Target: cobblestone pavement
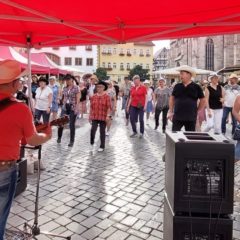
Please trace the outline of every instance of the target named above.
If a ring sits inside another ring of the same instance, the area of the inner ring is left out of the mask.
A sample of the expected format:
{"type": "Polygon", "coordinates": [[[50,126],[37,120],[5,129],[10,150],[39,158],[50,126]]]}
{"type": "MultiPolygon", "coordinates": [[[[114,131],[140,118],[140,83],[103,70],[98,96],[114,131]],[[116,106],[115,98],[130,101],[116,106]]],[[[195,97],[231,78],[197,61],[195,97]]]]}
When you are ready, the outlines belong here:
{"type": "MultiPolygon", "coordinates": [[[[97,146],[92,155],[89,150],[89,137],[90,125],[86,119],[80,121],[80,125],[76,133],[76,141],[73,148],[68,148],[69,130],[64,130],[64,138],[61,144],[56,144],[56,137],[43,146],[43,158],[47,169],[41,173],[39,222],[41,229],[67,236],[71,235],[73,240],[93,239],[100,240],[138,240],[152,240],[163,239],[163,205],[164,183],[164,164],[162,160],[165,146],[165,138],[160,130],[153,131],[153,120],[146,128],[145,138],[130,139],[130,126],[126,128],[121,112],[116,119],[107,142],[106,150],[102,153],[97,153],[97,146]]],[[[13,226],[21,228],[25,221],[33,222],[34,198],[36,183],[36,174],[28,177],[28,185],[27,190],[15,199],[8,223],[8,228],[13,226]]],[[[234,222],[234,239],[240,239],[240,166],[239,162],[236,166],[235,177],[236,187],[234,222]]],[[[37,239],[60,239],[58,238],[50,238],[40,235],[37,239]]]]}

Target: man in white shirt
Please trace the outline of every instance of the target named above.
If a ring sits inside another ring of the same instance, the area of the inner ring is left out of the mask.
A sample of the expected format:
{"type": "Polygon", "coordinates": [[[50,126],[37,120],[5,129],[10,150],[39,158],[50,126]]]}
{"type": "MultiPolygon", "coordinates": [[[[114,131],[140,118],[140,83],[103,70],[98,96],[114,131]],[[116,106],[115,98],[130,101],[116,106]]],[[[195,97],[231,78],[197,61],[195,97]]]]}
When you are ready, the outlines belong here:
{"type": "Polygon", "coordinates": [[[229,78],[229,82],[228,83],[224,88],[225,92],[224,103],[223,111],[222,124],[222,133],[225,134],[226,132],[226,122],[230,113],[231,113],[232,119],[232,134],[234,133],[237,122],[232,113],[232,111],[233,105],[237,96],[240,92],[240,86],[237,84],[238,80],[238,76],[235,74],[231,74],[229,78]]]}
{"type": "Polygon", "coordinates": [[[92,76],[90,78],[90,82],[88,90],[88,95],[89,99],[94,95],[95,91],[95,85],[98,81],[98,79],[96,75],[92,74],[92,76]]]}

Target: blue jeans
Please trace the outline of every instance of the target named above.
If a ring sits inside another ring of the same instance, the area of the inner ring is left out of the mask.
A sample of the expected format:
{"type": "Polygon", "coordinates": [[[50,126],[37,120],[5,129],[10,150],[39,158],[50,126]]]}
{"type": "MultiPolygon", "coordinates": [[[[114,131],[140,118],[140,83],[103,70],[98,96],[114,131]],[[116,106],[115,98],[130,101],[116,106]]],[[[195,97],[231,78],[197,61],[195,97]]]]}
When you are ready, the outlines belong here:
{"type": "Polygon", "coordinates": [[[41,118],[42,116],[43,118],[43,122],[44,124],[49,122],[50,115],[51,114],[46,112],[48,111],[38,110],[40,109],[35,109],[35,113],[34,116],[35,114],[35,119],[39,121],[41,118]]]}
{"type": "Polygon", "coordinates": [[[226,122],[229,115],[229,113],[231,113],[232,121],[232,134],[234,133],[237,123],[237,122],[232,113],[232,108],[230,107],[224,107],[223,109],[222,124],[221,129],[222,127],[222,133],[225,134],[226,132],[226,122]]]}
{"type": "MultiPolygon", "coordinates": [[[[75,139],[75,125],[77,114],[72,110],[71,109],[69,116],[68,114],[69,118],[69,122],[70,134],[70,142],[72,142],[73,143],[75,139]]],[[[61,139],[62,137],[64,127],[63,129],[63,127],[59,127],[58,130],[58,139],[61,139]]],[[[61,116],[62,118],[65,114],[66,116],[66,112],[64,108],[62,108],[61,116]]]]}
{"type": "Polygon", "coordinates": [[[7,220],[10,210],[15,192],[17,180],[17,165],[16,165],[4,170],[0,171],[0,240],[3,240],[4,233],[7,220]]]}
{"type": "Polygon", "coordinates": [[[130,109],[130,120],[133,132],[136,133],[137,133],[136,125],[136,121],[137,123],[139,118],[140,126],[140,133],[143,134],[144,132],[144,111],[143,107],[141,108],[139,108],[131,106],[130,109]]]}

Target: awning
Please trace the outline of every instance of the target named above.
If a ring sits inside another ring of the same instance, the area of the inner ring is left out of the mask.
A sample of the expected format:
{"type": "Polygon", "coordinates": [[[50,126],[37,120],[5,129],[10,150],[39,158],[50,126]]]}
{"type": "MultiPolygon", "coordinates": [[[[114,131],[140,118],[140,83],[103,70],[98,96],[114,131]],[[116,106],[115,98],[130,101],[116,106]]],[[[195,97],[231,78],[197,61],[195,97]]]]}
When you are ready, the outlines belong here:
{"type": "MultiPolygon", "coordinates": [[[[2,60],[9,59],[18,61],[21,65],[23,69],[26,69],[27,67],[28,61],[29,60],[20,54],[15,50],[11,47],[4,46],[0,46],[0,60],[2,60]]],[[[45,74],[50,72],[50,68],[46,66],[44,66],[33,61],[31,63],[31,69],[33,73],[45,74]]]]}
{"type": "MultiPolygon", "coordinates": [[[[31,60],[41,65],[48,67],[50,69],[49,72],[49,73],[57,75],[58,74],[66,74],[70,71],[62,69],[61,66],[59,66],[51,61],[46,55],[45,53],[31,53],[31,60]]],[[[25,57],[27,57],[26,54],[21,54],[25,57]]]]}
{"type": "Polygon", "coordinates": [[[240,71],[240,65],[235,65],[233,66],[229,66],[222,69],[218,71],[218,74],[230,73],[231,72],[240,71]]]}
{"type": "Polygon", "coordinates": [[[226,34],[240,33],[240,5],[239,0],[230,0],[226,1],[212,0],[191,1],[187,0],[176,0],[166,1],[152,0],[148,1],[130,0],[113,1],[111,0],[93,1],[93,2],[74,0],[50,0],[31,1],[21,0],[0,0],[0,45],[5,44],[15,46],[21,46],[25,47],[30,46],[38,48],[49,46],[56,46],[98,44],[110,44],[156,40],[182,38],[226,34]],[[26,45],[28,41],[30,45],[26,45]]]}

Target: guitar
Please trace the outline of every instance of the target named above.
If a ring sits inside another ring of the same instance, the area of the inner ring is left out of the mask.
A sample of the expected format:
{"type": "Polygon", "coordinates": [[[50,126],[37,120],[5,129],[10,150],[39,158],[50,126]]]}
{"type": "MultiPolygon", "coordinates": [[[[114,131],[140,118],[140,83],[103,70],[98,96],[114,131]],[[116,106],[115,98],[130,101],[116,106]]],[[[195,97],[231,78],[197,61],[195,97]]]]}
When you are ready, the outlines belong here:
{"type": "MultiPolygon", "coordinates": [[[[52,121],[48,124],[44,124],[40,122],[36,122],[35,120],[35,126],[38,133],[40,133],[50,125],[51,126],[61,126],[59,127],[63,126],[69,122],[69,117],[66,115],[62,117],[52,121]]],[[[26,139],[24,138],[22,138],[21,143],[22,146],[26,145],[27,143],[26,139]]]]}
{"type": "Polygon", "coordinates": [[[44,124],[40,122],[35,122],[35,125],[37,132],[40,132],[45,129],[50,125],[51,126],[60,126],[60,127],[65,125],[65,124],[69,123],[69,117],[66,115],[62,117],[54,120],[52,121],[48,124],[44,124]]]}

